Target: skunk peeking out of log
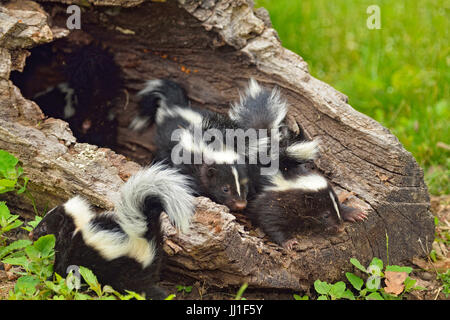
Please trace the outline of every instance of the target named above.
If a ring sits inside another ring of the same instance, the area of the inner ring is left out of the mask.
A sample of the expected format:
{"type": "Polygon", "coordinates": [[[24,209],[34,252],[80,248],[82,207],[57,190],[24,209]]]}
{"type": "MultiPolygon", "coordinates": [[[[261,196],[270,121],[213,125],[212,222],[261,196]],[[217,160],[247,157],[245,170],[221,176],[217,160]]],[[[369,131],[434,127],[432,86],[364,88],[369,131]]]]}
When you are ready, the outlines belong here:
{"type": "Polygon", "coordinates": [[[366,213],[340,204],[338,199],[329,182],[321,174],[313,171],[314,165],[313,161],[318,157],[318,140],[307,141],[303,134],[295,136],[288,131],[284,122],[287,111],[287,103],[281,99],[279,90],[275,88],[271,92],[265,89],[252,79],[249,83],[247,90],[238,103],[234,104],[229,111],[230,118],[244,128],[275,129],[279,133],[271,139],[278,139],[279,147],[278,154],[273,153],[271,157],[279,159],[279,169],[275,175],[261,175],[261,165],[252,166],[250,172],[251,180],[257,195],[249,201],[249,206],[245,212],[256,226],[261,227],[271,240],[291,250],[296,243],[294,235],[310,230],[321,231],[339,231],[343,221],[353,221],[366,219],[366,213]]]}
{"type": "MultiPolygon", "coordinates": [[[[232,148],[214,149],[208,146],[202,139],[208,130],[218,130],[225,137],[225,130],[237,128],[236,124],[226,117],[206,110],[195,109],[190,106],[184,89],[174,81],[163,79],[147,81],[145,88],[138,93],[140,97],[139,114],[131,121],[130,128],[141,131],[148,127],[151,123],[156,122],[155,143],[157,147],[156,160],[168,160],[172,166],[179,168],[181,172],[194,178],[197,194],[208,197],[217,203],[226,205],[233,211],[240,211],[246,208],[247,202],[247,195],[249,191],[247,166],[239,160],[241,156],[232,148]],[[176,161],[173,156],[181,153],[190,155],[187,161],[176,161]],[[196,139],[199,133],[201,139],[196,139]],[[199,157],[200,161],[195,161],[199,157]]],[[[225,145],[223,140],[221,145],[225,145]]]]}
{"type": "Polygon", "coordinates": [[[107,284],[119,291],[129,290],[145,294],[147,298],[162,299],[166,297],[164,291],[155,285],[159,278],[162,257],[160,215],[162,211],[166,212],[171,222],[182,231],[186,231],[194,211],[194,201],[189,178],[181,174],[175,169],[160,163],[156,163],[132,176],[123,186],[120,191],[120,197],[115,206],[115,211],[96,214],[85,200],[77,196],[48,212],[31,234],[34,239],[46,234],[54,234],[56,239],[54,271],[63,276],[70,265],[84,266],[92,270],[102,284],[107,284]]]}
{"type": "Polygon", "coordinates": [[[122,81],[119,68],[110,52],[99,44],[92,43],[78,48],[65,56],[64,75],[65,81],[60,83],[34,95],[33,99],[41,108],[44,113],[49,116],[66,120],[78,141],[106,147],[114,147],[117,137],[117,121],[113,112],[112,108],[122,85],[122,81]]]}
{"type": "Polygon", "coordinates": [[[340,204],[339,200],[328,181],[320,174],[311,172],[306,174],[300,174],[288,179],[281,172],[269,177],[269,184],[250,202],[246,213],[253,223],[258,226],[269,236],[271,240],[288,249],[292,249],[296,243],[295,234],[305,233],[309,231],[318,232],[328,232],[335,233],[341,231],[342,221],[351,221],[364,220],[366,216],[362,211],[340,204]]]}

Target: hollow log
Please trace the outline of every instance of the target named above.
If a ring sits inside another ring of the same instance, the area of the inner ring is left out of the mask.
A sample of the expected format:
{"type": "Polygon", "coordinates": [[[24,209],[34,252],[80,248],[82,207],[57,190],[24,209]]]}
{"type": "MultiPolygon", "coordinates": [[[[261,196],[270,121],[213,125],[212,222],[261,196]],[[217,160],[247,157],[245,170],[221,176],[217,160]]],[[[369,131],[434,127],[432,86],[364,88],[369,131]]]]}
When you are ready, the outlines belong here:
{"type": "MultiPolygon", "coordinates": [[[[194,106],[225,113],[232,102],[238,99],[249,78],[253,77],[266,87],[278,86],[289,105],[288,121],[291,130],[298,132],[300,127],[311,138],[319,138],[321,155],[315,164],[330,180],[344,203],[369,212],[367,221],[346,225],[343,233],[332,237],[322,235],[302,236],[296,251],[288,251],[272,243],[242,215],[232,213],[224,206],[216,204],[204,197],[197,197],[197,210],[188,234],[178,234],[163,215],[165,240],[164,247],[168,257],[164,275],[165,279],[196,279],[213,286],[223,287],[236,286],[246,282],[253,288],[307,290],[316,279],[333,281],[345,279],[344,274],[352,269],[349,260],[352,256],[367,264],[375,256],[392,264],[405,262],[428,253],[434,238],[434,222],[429,210],[429,197],[421,169],[414,158],[388,129],[349,106],[347,97],[309,74],[307,65],[301,57],[283,47],[264,10],[254,11],[252,0],[187,0],[154,2],[139,0],[53,0],[40,2],[24,1],[11,2],[0,6],[0,148],[10,152],[20,159],[26,175],[30,178],[29,189],[34,196],[38,210],[43,212],[77,194],[82,195],[100,209],[112,209],[111,199],[127,178],[153,158],[152,130],[144,134],[133,133],[127,128],[137,109],[136,92],[142,88],[146,79],[168,77],[183,84],[194,106]],[[112,52],[124,75],[123,99],[114,107],[119,115],[119,133],[117,145],[113,150],[77,142],[67,123],[59,119],[47,118],[36,103],[26,98],[29,88],[38,85],[50,85],[57,73],[49,66],[44,66],[31,75],[27,87],[18,88],[10,79],[12,73],[26,72],[27,57],[42,44],[54,45],[55,50],[70,49],[71,44],[100,39],[112,52]],[[69,4],[79,4],[81,9],[81,30],[68,30],[66,9],[69,4]]],[[[14,195],[3,195],[9,206],[25,217],[34,215],[29,199],[14,195]]]]}

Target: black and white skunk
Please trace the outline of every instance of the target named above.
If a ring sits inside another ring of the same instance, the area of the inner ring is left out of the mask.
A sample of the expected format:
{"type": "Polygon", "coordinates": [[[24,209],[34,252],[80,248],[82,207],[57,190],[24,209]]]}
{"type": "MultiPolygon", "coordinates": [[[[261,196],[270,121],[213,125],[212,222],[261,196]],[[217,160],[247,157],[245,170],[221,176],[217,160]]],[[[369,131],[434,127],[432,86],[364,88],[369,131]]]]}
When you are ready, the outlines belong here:
{"type": "Polygon", "coordinates": [[[70,265],[84,266],[92,270],[102,284],[107,284],[119,291],[129,290],[145,294],[147,298],[162,299],[166,297],[164,291],[155,285],[159,278],[162,256],[162,239],[160,223],[160,215],[162,211],[166,212],[172,223],[182,231],[186,231],[194,211],[194,199],[190,185],[190,179],[164,164],[157,163],[132,176],[123,186],[120,191],[120,199],[116,202],[115,211],[96,214],[85,200],[77,196],[48,212],[32,233],[32,237],[36,239],[45,234],[55,234],[56,239],[54,271],[63,276],[70,265]]]}
{"type": "Polygon", "coordinates": [[[111,53],[98,44],[90,44],[77,49],[65,56],[64,75],[65,81],[35,94],[32,98],[41,108],[44,113],[49,116],[66,120],[78,141],[106,147],[114,147],[117,137],[117,121],[112,110],[115,100],[119,94],[122,83],[119,66],[115,62],[111,53]]]}
{"type": "Polygon", "coordinates": [[[328,232],[335,233],[341,231],[343,221],[349,221],[354,222],[366,219],[366,214],[356,209],[340,204],[338,198],[327,180],[321,175],[317,173],[301,174],[288,179],[280,172],[277,174],[269,177],[270,182],[249,204],[246,213],[253,223],[260,228],[276,243],[290,250],[297,244],[294,235],[309,232],[328,232]]]}
{"type": "Polygon", "coordinates": [[[139,113],[132,121],[129,126],[132,129],[136,131],[141,131],[145,129],[155,121],[155,116],[158,109],[160,107],[180,106],[186,108],[189,104],[185,89],[178,84],[168,79],[156,79],[152,80],[148,80],[144,89],[139,92],[137,96],[140,96],[139,105],[139,113]]]}
{"type": "Polygon", "coordinates": [[[197,194],[205,196],[220,204],[224,204],[234,211],[243,210],[247,204],[248,184],[249,180],[245,161],[239,161],[241,155],[232,148],[211,148],[203,139],[206,132],[216,130],[220,133],[222,141],[215,141],[213,136],[210,142],[225,145],[224,137],[227,129],[237,128],[236,124],[226,117],[206,110],[201,110],[190,107],[185,91],[175,82],[164,79],[148,80],[145,88],[138,93],[141,98],[139,106],[139,114],[132,120],[130,127],[135,130],[142,130],[149,126],[152,122],[156,123],[155,143],[157,147],[156,160],[168,160],[172,166],[179,168],[181,172],[194,178],[197,194]],[[181,152],[189,155],[188,159],[179,162],[174,159],[181,152]],[[194,162],[194,158],[200,160],[194,162]]]}
{"type": "MultiPolygon", "coordinates": [[[[254,79],[250,79],[247,87],[244,93],[240,97],[240,101],[232,104],[228,114],[230,118],[240,127],[244,129],[257,129],[268,130],[267,138],[259,136],[260,142],[256,144],[258,148],[265,144],[272,160],[278,162],[278,169],[286,178],[311,172],[314,168],[314,160],[319,156],[318,139],[310,141],[306,139],[302,130],[297,136],[290,132],[285,122],[285,118],[288,111],[288,104],[282,97],[278,88],[268,90],[263,87],[254,79]],[[277,149],[270,149],[271,140],[274,140],[278,147],[277,149]]],[[[251,188],[258,194],[267,182],[267,177],[261,175],[262,170],[265,166],[258,161],[257,165],[250,165],[249,168],[252,184],[251,188]]]]}

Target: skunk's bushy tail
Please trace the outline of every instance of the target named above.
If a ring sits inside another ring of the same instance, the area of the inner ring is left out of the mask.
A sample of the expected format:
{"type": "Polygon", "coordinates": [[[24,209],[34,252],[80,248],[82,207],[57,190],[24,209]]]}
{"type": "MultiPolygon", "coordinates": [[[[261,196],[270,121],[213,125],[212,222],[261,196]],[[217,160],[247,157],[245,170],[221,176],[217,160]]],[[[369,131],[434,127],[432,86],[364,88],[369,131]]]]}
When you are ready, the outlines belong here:
{"type": "Polygon", "coordinates": [[[116,210],[118,221],[127,234],[143,238],[152,224],[158,225],[157,221],[162,211],[166,212],[170,220],[176,227],[182,231],[186,231],[195,208],[193,192],[190,185],[190,179],[186,176],[181,174],[177,170],[162,163],[156,163],[151,166],[141,170],[130,178],[122,187],[120,193],[120,199],[116,204],[116,210]]]}
{"type": "Polygon", "coordinates": [[[248,86],[244,94],[240,96],[240,101],[232,105],[228,113],[230,118],[244,128],[263,129],[278,129],[285,117],[287,112],[287,106],[285,101],[281,98],[279,90],[276,88],[270,91],[260,86],[256,80],[250,79],[248,86]]]}
{"type": "Polygon", "coordinates": [[[179,84],[167,79],[154,79],[146,82],[146,86],[137,94],[140,96],[139,107],[139,113],[132,121],[129,126],[132,130],[141,131],[147,128],[155,119],[156,112],[159,107],[188,106],[189,102],[185,91],[179,84]]]}

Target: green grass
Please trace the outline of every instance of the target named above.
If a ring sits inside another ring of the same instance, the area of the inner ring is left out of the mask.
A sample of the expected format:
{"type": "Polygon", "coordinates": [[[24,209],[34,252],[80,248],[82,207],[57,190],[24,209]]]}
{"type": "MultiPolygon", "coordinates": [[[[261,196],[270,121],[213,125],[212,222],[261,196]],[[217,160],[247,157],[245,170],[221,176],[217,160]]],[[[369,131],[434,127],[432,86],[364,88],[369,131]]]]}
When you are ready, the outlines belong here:
{"type": "Polygon", "coordinates": [[[350,105],[375,119],[391,130],[414,156],[418,162],[425,170],[426,181],[432,194],[450,194],[450,152],[441,146],[450,145],[450,49],[449,45],[450,15],[450,2],[442,0],[401,0],[397,1],[367,0],[308,0],[257,0],[256,7],[263,6],[269,10],[272,22],[282,41],[283,46],[297,53],[307,61],[312,75],[330,84],[348,96],[350,105]],[[381,14],[381,29],[369,30],[366,23],[369,16],[366,12],[368,5],[379,5],[381,14]]]}

